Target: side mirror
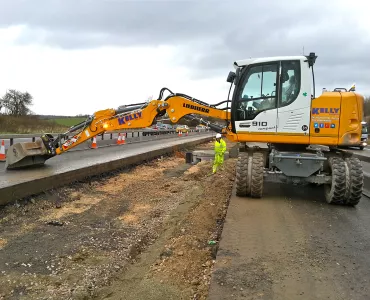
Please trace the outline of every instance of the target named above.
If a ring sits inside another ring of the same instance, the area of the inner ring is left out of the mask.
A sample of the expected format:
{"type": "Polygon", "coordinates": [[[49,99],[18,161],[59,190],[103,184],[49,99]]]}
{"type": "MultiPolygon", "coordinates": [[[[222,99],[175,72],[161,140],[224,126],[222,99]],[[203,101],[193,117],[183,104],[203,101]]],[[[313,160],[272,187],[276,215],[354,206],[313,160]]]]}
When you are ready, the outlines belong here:
{"type": "Polygon", "coordinates": [[[227,80],[228,83],[232,83],[234,80],[236,76],[235,72],[230,71],[228,75],[227,80]]]}

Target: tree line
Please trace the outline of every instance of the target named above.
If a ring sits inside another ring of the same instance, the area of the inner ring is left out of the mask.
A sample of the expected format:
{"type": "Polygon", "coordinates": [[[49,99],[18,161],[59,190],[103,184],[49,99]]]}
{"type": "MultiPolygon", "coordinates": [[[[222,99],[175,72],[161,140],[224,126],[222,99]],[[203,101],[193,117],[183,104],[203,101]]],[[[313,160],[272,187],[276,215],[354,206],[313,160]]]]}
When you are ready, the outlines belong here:
{"type": "Polygon", "coordinates": [[[29,107],[33,104],[33,98],[30,93],[24,91],[24,93],[14,89],[9,89],[6,93],[0,100],[0,113],[2,114],[14,116],[24,116],[33,114],[29,107]]]}
{"type": "Polygon", "coordinates": [[[370,97],[366,97],[364,103],[364,116],[366,117],[370,117],[370,97]]]}

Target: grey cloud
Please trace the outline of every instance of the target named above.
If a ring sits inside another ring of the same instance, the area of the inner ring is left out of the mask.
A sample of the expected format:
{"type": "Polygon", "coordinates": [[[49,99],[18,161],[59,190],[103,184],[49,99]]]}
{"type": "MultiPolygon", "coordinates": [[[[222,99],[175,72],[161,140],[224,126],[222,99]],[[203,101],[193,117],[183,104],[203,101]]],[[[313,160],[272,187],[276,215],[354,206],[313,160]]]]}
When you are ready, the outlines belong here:
{"type": "MultiPolygon", "coordinates": [[[[211,35],[220,30],[223,25],[223,21],[218,19],[227,3],[216,1],[205,1],[201,2],[187,1],[76,1],[67,0],[59,1],[54,0],[48,1],[32,1],[8,0],[0,11],[0,26],[23,24],[36,31],[46,30],[47,34],[43,36],[42,42],[55,44],[55,41],[59,41],[59,45],[65,48],[80,48],[93,46],[100,46],[102,43],[127,46],[165,44],[171,45],[192,40],[196,33],[199,37],[211,35]],[[208,8],[214,3],[218,4],[210,9],[208,8]],[[80,38],[77,44],[75,36],[80,38]]],[[[32,41],[35,36],[22,36],[22,42],[32,41]]]]}
{"type": "Polygon", "coordinates": [[[370,93],[370,87],[366,86],[370,79],[370,61],[367,54],[370,48],[370,32],[359,29],[354,21],[356,16],[348,7],[338,8],[341,4],[336,1],[301,0],[259,1],[236,0],[232,1],[218,0],[190,1],[140,1],[114,0],[98,1],[56,0],[40,1],[2,0],[0,7],[0,27],[23,24],[28,27],[19,38],[18,44],[42,43],[67,49],[88,48],[111,45],[120,46],[146,46],[169,45],[178,46],[176,63],[190,67],[194,78],[225,76],[235,60],[253,57],[301,54],[303,45],[306,53],[313,51],[319,56],[316,66],[316,77],[321,86],[332,87],[335,83],[348,87],[354,80],[359,87],[370,93]]]}

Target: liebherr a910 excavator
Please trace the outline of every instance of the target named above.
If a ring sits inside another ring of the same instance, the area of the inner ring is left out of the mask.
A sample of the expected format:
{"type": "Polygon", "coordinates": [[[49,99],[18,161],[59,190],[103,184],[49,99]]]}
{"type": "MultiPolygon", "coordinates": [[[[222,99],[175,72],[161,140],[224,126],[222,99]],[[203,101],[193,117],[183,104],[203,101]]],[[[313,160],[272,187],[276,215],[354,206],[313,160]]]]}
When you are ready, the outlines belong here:
{"type": "Polygon", "coordinates": [[[242,60],[234,62],[235,72],[230,72],[227,79],[230,84],[229,97],[233,87],[232,100],[228,100],[212,105],[200,101],[184,94],[174,93],[166,88],[162,89],[157,100],[124,106],[117,110],[109,109],[96,112],[85,121],[73,127],[66,133],[55,138],[49,134],[42,135],[41,140],[31,143],[18,143],[9,148],[7,156],[7,169],[16,169],[30,165],[41,164],[55,155],[59,155],[105,131],[151,127],[155,119],[167,113],[173,123],[177,123],[181,118],[194,119],[194,114],[212,117],[227,121],[224,128],[208,123],[200,118],[199,121],[239,145],[239,154],[236,170],[236,192],[238,196],[262,197],[264,181],[284,182],[294,184],[306,184],[325,185],[325,196],[328,203],[355,205],[359,203],[362,194],[363,174],[360,161],[349,152],[339,149],[340,146],[359,145],[361,137],[362,122],[364,97],[352,91],[337,91],[324,93],[318,97],[315,96],[315,85],[313,67],[317,57],[314,52],[307,56],[285,56],[242,60]],[[267,148],[248,147],[249,142],[267,143],[267,148]],[[72,138],[67,138],[72,132],[76,132],[72,138]],[[166,90],[170,95],[164,97],[166,90]],[[221,108],[222,103],[227,107],[221,108]]]}

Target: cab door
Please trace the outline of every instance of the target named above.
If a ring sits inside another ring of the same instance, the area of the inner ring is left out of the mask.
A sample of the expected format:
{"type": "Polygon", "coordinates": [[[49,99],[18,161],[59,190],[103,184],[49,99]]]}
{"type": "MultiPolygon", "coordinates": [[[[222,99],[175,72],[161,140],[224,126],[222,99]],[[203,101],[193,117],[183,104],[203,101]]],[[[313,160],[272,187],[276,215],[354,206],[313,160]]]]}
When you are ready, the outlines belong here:
{"type": "Polygon", "coordinates": [[[234,116],[236,133],[263,134],[276,134],[277,126],[277,87],[279,68],[279,61],[269,62],[248,66],[240,78],[240,83],[234,97],[234,116]]]}
{"type": "Polygon", "coordinates": [[[311,83],[310,70],[307,62],[303,60],[282,60],[281,65],[280,84],[278,109],[277,133],[282,135],[305,136],[309,139],[310,125],[311,89],[311,83]]]}

